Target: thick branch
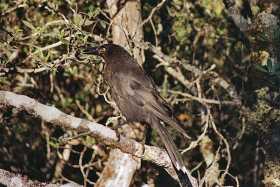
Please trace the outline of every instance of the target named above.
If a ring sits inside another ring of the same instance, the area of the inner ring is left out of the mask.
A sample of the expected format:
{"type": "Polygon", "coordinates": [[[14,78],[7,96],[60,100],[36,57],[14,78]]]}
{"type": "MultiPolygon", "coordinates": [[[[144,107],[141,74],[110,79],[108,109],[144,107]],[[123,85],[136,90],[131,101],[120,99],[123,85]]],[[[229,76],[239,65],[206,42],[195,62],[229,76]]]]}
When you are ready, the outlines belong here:
{"type": "MultiPolygon", "coordinates": [[[[114,43],[122,46],[128,49],[130,49],[131,46],[130,41],[139,42],[143,41],[144,36],[143,31],[141,24],[142,20],[141,15],[141,4],[140,0],[128,1],[124,1],[122,6],[119,0],[107,0],[106,2],[108,7],[110,16],[112,20],[111,19],[112,25],[112,31],[113,41],[114,43]]],[[[144,62],[144,57],[142,49],[135,46],[132,50],[133,55],[139,64],[143,64],[144,62]]]]}
{"type": "Polygon", "coordinates": [[[83,119],[68,115],[59,110],[53,106],[47,106],[29,97],[22,95],[16,94],[12,92],[6,91],[0,91],[0,105],[3,105],[15,107],[18,110],[24,110],[33,115],[38,117],[47,122],[51,124],[60,126],[64,128],[69,129],[75,130],[79,132],[91,131],[91,136],[97,139],[101,142],[107,145],[118,148],[123,152],[128,153],[132,155],[154,163],[165,168],[168,173],[174,178],[177,179],[177,176],[173,168],[170,160],[165,150],[159,148],[154,146],[143,145],[131,139],[122,136],[118,137],[115,131],[98,123],[93,122],[83,119]]]}

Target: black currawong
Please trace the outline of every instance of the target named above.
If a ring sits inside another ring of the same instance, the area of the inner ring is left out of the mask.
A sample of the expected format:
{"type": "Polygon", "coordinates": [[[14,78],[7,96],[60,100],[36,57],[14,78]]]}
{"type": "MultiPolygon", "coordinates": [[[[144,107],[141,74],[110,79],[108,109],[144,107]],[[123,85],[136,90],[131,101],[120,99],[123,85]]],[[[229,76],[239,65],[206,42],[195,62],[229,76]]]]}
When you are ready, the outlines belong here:
{"type": "Polygon", "coordinates": [[[175,145],[170,135],[165,127],[161,122],[163,122],[171,126],[187,137],[187,135],[181,127],[172,116],[172,111],[167,103],[157,92],[153,82],[145,73],[141,67],[125,49],[120,46],[113,44],[106,44],[98,47],[88,47],[82,51],[85,54],[89,54],[101,56],[104,59],[105,63],[103,74],[105,81],[109,84],[112,96],[122,114],[125,116],[128,122],[141,122],[152,125],[150,126],[156,130],[165,146],[174,168],[177,174],[182,187],[192,187],[187,171],[182,158],[175,145]]]}

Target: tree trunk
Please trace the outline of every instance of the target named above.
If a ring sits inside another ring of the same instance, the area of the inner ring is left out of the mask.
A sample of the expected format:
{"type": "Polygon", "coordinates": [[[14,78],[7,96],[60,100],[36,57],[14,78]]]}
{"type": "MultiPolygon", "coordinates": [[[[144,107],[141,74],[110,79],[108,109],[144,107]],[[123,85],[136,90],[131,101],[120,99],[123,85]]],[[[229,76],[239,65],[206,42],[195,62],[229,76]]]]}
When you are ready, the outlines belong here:
{"type": "MultiPolygon", "coordinates": [[[[113,43],[121,45],[131,52],[139,64],[142,64],[144,60],[144,56],[143,56],[140,48],[133,48],[131,51],[131,46],[132,42],[139,42],[143,40],[143,31],[140,25],[142,21],[141,16],[141,6],[140,1],[125,1],[125,4],[121,5],[119,0],[107,0],[109,11],[111,18],[113,43]]],[[[97,186],[101,186],[112,187],[116,186],[121,187],[128,187],[130,184],[135,173],[136,169],[140,167],[141,161],[139,158],[134,158],[130,155],[122,152],[118,149],[112,149],[108,161],[96,185],[97,186]]],[[[125,125],[125,136],[131,137],[131,132],[133,132],[131,125],[125,125]]]]}

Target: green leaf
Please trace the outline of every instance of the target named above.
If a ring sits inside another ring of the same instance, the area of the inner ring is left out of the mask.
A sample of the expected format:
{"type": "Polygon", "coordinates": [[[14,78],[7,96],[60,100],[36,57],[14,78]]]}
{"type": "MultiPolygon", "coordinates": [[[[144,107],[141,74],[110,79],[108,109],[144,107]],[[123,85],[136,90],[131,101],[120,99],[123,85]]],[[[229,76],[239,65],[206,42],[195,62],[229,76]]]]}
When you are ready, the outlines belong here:
{"type": "Polygon", "coordinates": [[[84,21],[83,22],[83,17],[79,14],[74,14],[74,19],[73,20],[74,24],[78,26],[82,26],[84,21]]]}

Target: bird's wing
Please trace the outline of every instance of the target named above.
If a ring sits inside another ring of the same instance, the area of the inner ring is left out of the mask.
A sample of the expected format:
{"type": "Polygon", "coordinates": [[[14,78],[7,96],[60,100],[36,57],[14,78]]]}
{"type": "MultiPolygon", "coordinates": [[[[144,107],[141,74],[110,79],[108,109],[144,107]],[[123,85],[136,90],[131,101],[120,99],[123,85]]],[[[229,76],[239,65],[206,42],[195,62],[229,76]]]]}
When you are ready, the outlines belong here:
{"type": "Polygon", "coordinates": [[[182,133],[185,137],[190,138],[185,132],[185,131],[176,121],[170,114],[170,109],[167,103],[160,97],[151,81],[146,75],[142,74],[138,74],[138,76],[134,74],[132,75],[126,74],[128,75],[120,74],[119,75],[119,76],[121,84],[125,84],[126,85],[122,85],[128,89],[121,90],[123,96],[126,96],[134,102],[139,105],[145,107],[146,111],[151,113],[164,122],[170,125],[174,128],[180,133],[182,133]]]}

